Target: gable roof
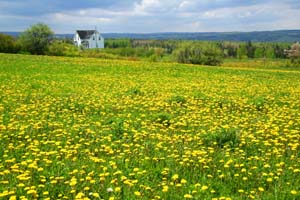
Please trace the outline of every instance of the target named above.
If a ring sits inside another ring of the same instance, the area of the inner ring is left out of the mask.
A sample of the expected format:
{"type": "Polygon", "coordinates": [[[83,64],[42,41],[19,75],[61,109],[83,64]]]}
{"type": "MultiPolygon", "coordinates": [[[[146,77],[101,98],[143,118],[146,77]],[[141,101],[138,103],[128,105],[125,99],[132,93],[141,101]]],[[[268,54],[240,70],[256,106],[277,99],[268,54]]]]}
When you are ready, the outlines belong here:
{"type": "Polygon", "coordinates": [[[97,31],[95,30],[78,30],[76,31],[81,39],[88,39],[97,31]]]}

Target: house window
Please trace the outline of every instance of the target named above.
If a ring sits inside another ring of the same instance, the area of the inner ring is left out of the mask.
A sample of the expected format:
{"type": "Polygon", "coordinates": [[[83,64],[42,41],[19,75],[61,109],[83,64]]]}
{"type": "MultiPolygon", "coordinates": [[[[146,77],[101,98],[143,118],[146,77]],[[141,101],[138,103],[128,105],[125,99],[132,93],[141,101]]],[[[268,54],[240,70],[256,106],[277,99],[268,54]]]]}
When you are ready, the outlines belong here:
{"type": "Polygon", "coordinates": [[[101,37],[99,35],[99,40],[101,40],[101,37]]]}
{"type": "Polygon", "coordinates": [[[95,36],[93,36],[93,40],[95,40],[95,36]]]}

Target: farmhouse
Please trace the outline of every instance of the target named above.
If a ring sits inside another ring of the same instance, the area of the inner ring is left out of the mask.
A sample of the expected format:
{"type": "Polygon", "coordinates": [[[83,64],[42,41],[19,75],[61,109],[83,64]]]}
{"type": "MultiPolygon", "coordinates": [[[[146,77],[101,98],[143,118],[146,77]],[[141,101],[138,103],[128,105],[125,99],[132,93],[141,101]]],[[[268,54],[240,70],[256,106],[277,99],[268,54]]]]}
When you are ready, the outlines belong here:
{"type": "Polygon", "coordinates": [[[74,38],[73,36],[74,45],[78,47],[81,47],[89,49],[96,48],[104,48],[104,39],[100,33],[96,30],[77,30],[75,33],[74,38]]]}

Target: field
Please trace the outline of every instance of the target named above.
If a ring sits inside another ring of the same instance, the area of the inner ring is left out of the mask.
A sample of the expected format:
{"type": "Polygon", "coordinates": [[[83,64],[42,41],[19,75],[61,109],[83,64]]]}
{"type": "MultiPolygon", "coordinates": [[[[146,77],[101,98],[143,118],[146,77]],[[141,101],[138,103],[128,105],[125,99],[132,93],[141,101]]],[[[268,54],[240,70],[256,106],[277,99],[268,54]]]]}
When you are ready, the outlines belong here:
{"type": "Polygon", "coordinates": [[[0,199],[144,199],[225,199],[300,199],[300,70],[290,70],[286,68],[264,68],[245,66],[211,67],[162,63],[121,61],[94,59],[0,54],[0,199]]]}

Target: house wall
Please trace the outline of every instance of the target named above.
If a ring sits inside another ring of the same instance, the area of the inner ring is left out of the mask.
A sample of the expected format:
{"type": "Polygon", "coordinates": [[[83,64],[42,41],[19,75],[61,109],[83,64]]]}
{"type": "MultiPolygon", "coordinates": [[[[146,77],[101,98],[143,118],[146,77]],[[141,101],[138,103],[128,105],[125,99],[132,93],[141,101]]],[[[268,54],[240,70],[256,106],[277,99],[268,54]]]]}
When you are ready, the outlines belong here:
{"type": "Polygon", "coordinates": [[[104,48],[104,39],[99,33],[95,33],[89,40],[89,48],[104,48]]]}
{"type": "Polygon", "coordinates": [[[76,47],[77,45],[78,47],[81,46],[81,40],[78,34],[79,33],[76,33],[73,38],[73,41],[76,47]]]}
{"type": "MultiPolygon", "coordinates": [[[[92,35],[90,39],[87,40],[89,44],[89,47],[87,48],[104,48],[104,39],[101,35],[100,33],[96,32],[96,33],[92,35]]],[[[82,43],[86,40],[82,41],[81,40],[78,33],[76,33],[73,38],[73,39],[75,46],[79,46],[78,47],[82,45],[82,43]]]]}

